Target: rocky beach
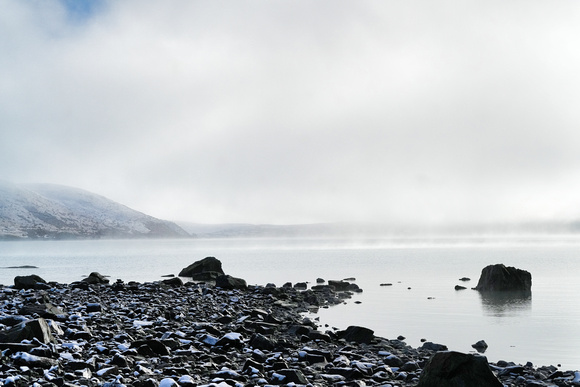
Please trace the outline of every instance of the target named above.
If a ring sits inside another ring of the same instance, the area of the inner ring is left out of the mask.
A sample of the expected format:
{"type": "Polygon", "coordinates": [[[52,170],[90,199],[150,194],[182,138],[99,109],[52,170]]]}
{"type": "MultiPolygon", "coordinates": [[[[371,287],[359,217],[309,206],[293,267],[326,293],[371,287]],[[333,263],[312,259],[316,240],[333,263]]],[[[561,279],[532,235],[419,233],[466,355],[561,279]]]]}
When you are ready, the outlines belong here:
{"type": "Polygon", "coordinates": [[[50,282],[36,276],[16,277],[14,285],[0,287],[0,347],[1,351],[0,386],[133,386],[137,387],[200,386],[264,386],[269,385],[352,386],[580,386],[580,372],[547,366],[500,361],[490,364],[482,355],[450,352],[444,344],[425,342],[419,349],[408,346],[401,337],[391,339],[375,336],[373,331],[362,326],[328,327],[306,317],[304,313],[321,308],[338,308],[360,289],[352,281],[320,279],[316,285],[301,283],[259,286],[248,286],[243,279],[224,275],[220,265],[211,270],[191,268],[187,276],[198,280],[185,282],[179,277],[144,283],[110,280],[95,272],[83,280],[69,284],[50,282]]]}

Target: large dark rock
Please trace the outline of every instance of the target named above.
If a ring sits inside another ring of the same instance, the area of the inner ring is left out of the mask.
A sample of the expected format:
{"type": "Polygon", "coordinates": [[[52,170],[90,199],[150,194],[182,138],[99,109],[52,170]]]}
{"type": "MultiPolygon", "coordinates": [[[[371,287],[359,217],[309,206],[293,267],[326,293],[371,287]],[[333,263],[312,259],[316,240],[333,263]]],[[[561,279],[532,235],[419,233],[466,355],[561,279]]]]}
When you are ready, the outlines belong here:
{"type": "Polygon", "coordinates": [[[55,340],[51,333],[50,328],[46,320],[42,318],[33,320],[29,320],[19,324],[7,330],[0,332],[0,343],[19,343],[23,340],[31,340],[35,339],[44,344],[55,342],[55,340]]]}
{"type": "Polygon", "coordinates": [[[451,351],[446,352],[438,352],[433,355],[426,364],[421,374],[417,387],[460,387],[464,386],[475,387],[503,387],[503,385],[495,376],[492,372],[487,361],[486,357],[472,354],[467,354],[451,351]]]}
{"type": "Polygon", "coordinates": [[[370,343],[374,336],[374,331],[370,329],[364,327],[356,326],[349,326],[346,330],[337,332],[339,338],[345,339],[346,341],[351,342],[363,343],[367,344],[370,343]]]}
{"type": "Polygon", "coordinates": [[[507,267],[502,264],[497,264],[495,265],[489,265],[483,269],[478,284],[474,289],[481,291],[531,291],[532,282],[532,278],[530,273],[524,270],[518,269],[514,267],[507,267]]]}
{"type": "Polygon", "coordinates": [[[217,258],[213,257],[207,257],[203,259],[198,261],[181,270],[179,274],[180,277],[191,277],[197,280],[208,280],[217,278],[217,276],[225,274],[222,268],[222,263],[217,258]]]}
{"type": "Polygon", "coordinates": [[[224,289],[247,289],[247,284],[245,280],[240,278],[233,277],[229,275],[221,275],[216,278],[215,286],[224,289]]]}
{"type": "Polygon", "coordinates": [[[89,274],[89,276],[83,279],[82,282],[85,282],[89,284],[108,284],[109,280],[103,275],[97,272],[93,272],[89,274]]]}
{"type": "Polygon", "coordinates": [[[25,305],[18,310],[21,315],[28,315],[32,316],[36,314],[40,317],[44,318],[53,319],[62,319],[67,317],[67,314],[61,309],[49,302],[41,302],[43,303],[29,304],[25,305]]]}
{"type": "Polygon", "coordinates": [[[16,276],[14,279],[14,287],[17,289],[45,289],[50,287],[44,279],[37,275],[33,274],[32,275],[22,276],[16,276]]]}

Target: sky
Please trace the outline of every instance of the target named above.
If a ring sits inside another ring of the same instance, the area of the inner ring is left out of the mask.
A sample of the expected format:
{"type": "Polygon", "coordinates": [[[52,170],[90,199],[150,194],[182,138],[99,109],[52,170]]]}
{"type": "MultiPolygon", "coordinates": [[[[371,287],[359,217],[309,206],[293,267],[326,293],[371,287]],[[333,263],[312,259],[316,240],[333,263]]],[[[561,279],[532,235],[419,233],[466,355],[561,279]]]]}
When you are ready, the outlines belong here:
{"type": "Polygon", "coordinates": [[[580,218],[580,2],[574,1],[500,0],[438,0],[381,1],[143,0],[0,0],[0,179],[16,183],[54,183],[86,189],[158,218],[206,223],[240,222],[286,224],[351,221],[436,224],[450,222],[507,222],[580,218]]]}

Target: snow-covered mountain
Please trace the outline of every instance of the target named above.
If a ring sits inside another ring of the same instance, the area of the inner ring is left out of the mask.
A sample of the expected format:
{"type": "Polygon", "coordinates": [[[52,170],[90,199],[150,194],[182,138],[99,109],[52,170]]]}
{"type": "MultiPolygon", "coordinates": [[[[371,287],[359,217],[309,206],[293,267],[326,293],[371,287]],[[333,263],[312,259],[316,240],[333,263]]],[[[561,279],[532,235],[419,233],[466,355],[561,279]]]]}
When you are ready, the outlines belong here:
{"type": "Polygon", "coordinates": [[[76,238],[126,238],[149,237],[186,237],[190,236],[187,232],[172,222],[161,220],[134,210],[99,195],[80,189],[52,184],[17,185],[0,181],[0,239],[11,239],[24,238],[37,239],[44,238],[53,239],[76,238]]]}

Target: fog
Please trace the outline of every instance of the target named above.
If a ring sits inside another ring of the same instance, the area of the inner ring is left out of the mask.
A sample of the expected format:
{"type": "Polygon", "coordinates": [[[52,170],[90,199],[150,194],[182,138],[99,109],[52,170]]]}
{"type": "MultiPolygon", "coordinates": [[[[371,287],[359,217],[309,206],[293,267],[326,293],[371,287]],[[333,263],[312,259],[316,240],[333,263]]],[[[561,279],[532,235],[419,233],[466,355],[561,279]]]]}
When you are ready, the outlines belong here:
{"type": "Polygon", "coordinates": [[[580,218],[580,109],[580,50],[580,5],[574,1],[324,1],[88,1],[84,2],[0,0],[0,178],[17,183],[47,182],[84,188],[159,218],[207,223],[236,222],[284,224],[347,221],[364,221],[420,223],[537,221],[580,218]]]}

